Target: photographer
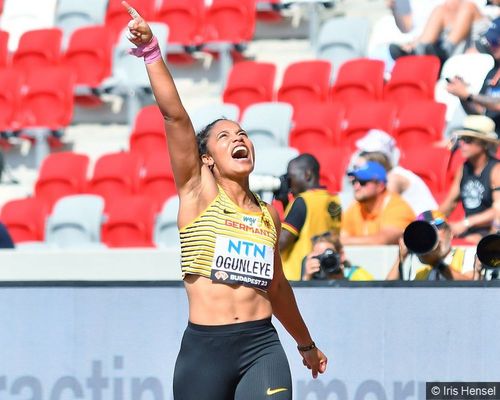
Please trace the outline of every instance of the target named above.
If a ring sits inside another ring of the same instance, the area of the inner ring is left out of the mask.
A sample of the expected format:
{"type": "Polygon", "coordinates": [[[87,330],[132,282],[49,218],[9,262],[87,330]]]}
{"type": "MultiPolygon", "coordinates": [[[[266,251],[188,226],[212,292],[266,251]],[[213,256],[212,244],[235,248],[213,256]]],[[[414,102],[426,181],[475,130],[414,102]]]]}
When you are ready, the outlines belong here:
{"type": "Polygon", "coordinates": [[[428,251],[422,253],[414,250],[421,245],[422,241],[428,241],[429,238],[422,232],[417,232],[410,234],[409,229],[405,230],[405,235],[399,240],[399,254],[386,278],[388,280],[395,280],[402,279],[401,274],[403,266],[411,268],[411,261],[409,266],[404,263],[408,261],[408,254],[415,253],[420,261],[424,266],[418,269],[414,275],[410,273],[410,279],[419,280],[472,280],[474,276],[474,256],[473,252],[467,252],[462,248],[452,248],[451,243],[453,235],[449,225],[445,218],[444,214],[438,211],[426,211],[418,216],[416,221],[423,221],[435,228],[435,235],[434,246],[428,251]],[[413,252],[409,249],[414,249],[413,252]]]}
{"type": "Polygon", "coordinates": [[[338,235],[327,232],[323,234],[312,237],[312,251],[303,259],[302,266],[302,281],[317,280],[341,280],[345,279],[355,281],[368,281],[373,280],[373,276],[361,267],[353,266],[346,260],[344,251],[338,235]]]}
{"type": "Polygon", "coordinates": [[[285,209],[285,216],[280,237],[279,245],[282,257],[285,276],[290,280],[301,280],[301,263],[303,259],[311,250],[311,237],[327,231],[338,232],[340,228],[341,210],[340,201],[337,195],[331,194],[326,188],[321,186],[319,182],[320,172],[320,167],[316,158],[309,154],[301,154],[289,162],[287,171],[289,190],[295,198],[285,209]]]}

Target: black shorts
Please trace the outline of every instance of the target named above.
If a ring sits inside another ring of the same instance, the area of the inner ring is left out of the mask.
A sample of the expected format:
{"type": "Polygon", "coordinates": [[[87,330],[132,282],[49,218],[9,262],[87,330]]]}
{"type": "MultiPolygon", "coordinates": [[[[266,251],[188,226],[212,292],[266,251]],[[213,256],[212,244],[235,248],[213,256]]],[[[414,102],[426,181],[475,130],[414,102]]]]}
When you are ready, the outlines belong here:
{"type": "Polygon", "coordinates": [[[173,383],[175,400],[292,400],[292,389],[290,368],[276,331],[270,319],[219,326],[206,326],[189,323],[184,333],[179,354],[176,362],[173,383]]]}

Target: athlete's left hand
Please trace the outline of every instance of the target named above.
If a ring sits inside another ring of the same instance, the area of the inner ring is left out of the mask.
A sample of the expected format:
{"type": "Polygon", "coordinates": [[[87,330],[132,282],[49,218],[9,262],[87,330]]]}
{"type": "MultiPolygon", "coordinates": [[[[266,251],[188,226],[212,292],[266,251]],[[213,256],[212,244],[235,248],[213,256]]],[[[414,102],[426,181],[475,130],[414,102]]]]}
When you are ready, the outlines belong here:
{"type": "Polygon", "coordinates": [[[313,379],[317,379],[318,373],[324,373],[326,370],[328,359],[322,351],[317,348],[304,352],[300,352],[303,358],[303,363],[307,368],[311,370],[313,379]]]}
{"type": "Polygon", "coordinates": [[[140,16],[138,12],[125,1],[122,1],[122,4],[132,18],[128,25],[129,33],[127,37],[134,44],[138,46],[149,43],[153,36],[153,34],[150,27],[144,19],[140,16]]]}

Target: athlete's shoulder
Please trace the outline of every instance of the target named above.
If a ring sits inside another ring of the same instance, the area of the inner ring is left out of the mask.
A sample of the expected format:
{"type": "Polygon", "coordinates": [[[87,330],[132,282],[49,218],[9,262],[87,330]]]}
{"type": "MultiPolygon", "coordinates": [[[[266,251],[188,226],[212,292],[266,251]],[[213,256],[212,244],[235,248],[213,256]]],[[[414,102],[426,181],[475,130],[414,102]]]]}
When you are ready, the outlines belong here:
{"type": "Polygon", "coordinates": [[[281,222],[279,214],[275,207],[271,204],[264,202],[264,203],[272,218],[277,232],[279,233],[281,230],[281,222]]]}

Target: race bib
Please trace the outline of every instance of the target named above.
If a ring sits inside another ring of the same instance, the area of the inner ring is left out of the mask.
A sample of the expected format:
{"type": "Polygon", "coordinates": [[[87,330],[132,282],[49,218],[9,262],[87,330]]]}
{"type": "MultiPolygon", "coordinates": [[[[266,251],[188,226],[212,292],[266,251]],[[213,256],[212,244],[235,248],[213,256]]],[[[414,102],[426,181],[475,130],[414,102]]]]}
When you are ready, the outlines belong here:
{"type": "Polygon", "coordinates": [[[240,284],[258,289],[265,290],[269,287],[273,277],[274,263],[274,252],[273,248],[267,245],[239,239],[222,236],[217,236],[213,260],[212,264],[211,279],[215,282],[219,282],[233,284],[240,284]]]}

